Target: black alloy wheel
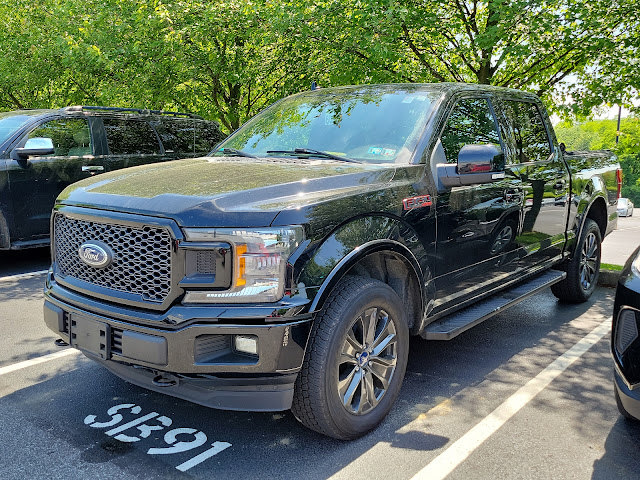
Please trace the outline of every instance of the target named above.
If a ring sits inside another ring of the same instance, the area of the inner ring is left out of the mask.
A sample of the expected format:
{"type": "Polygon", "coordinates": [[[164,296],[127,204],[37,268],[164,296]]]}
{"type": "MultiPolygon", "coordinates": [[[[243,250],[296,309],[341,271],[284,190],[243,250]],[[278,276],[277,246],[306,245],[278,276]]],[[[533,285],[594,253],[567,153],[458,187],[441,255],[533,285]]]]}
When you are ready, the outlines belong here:
{"type": "Polygon", "coordinates": [[[396,370],[397,360],[397,336],[395,324],[386,311],[373,306],[360,313],[347,331],[340,356],[337,361],[338,377],[337,388],[339,396],[345,409],[351,414],[362,415],[371,411],[376,407],[387,392],[396,370]]]}
{"type": "Polygon", "coordinates": [[[398,395],[406,369],[409,343],[409,333],[405,310],[401,300],[392,288],[379,280],[361,277],[346,277],[336,286],[315,320],[305,354],[303,365],[296,382],[292,411],[299,421],[309,428],[334,438],[345,440],[359,437],[376,427],[388,413],[398,395]]]}
{"type": "Polygon", "coordinates": [[[600,269],[601,249],[601,232],[596,222],[587,218],[585,222],[573,256],[566,266],[567,275],[565,279],[551,286],[553,294],[560,300],[572,303],[586,302],[596,288],[600,269]]]}

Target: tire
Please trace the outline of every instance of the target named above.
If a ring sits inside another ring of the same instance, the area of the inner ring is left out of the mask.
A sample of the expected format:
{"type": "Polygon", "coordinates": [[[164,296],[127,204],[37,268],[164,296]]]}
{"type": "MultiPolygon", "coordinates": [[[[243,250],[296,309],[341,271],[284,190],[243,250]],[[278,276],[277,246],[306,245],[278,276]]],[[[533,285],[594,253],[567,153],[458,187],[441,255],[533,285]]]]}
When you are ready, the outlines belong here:
{"type": "Polygon", "coordinates": [[[628,421],[636,424],[640,423],[640,420],[633,416],[625,409],[620,397],[617,386],[614,386],[614,392],[616,404],[620,414],[628,421]]]}
{"type": "Polygon", "coordinates": [[[508,220],[501,224],[494,234],[492,236],[490,244],[489,252],[492,256],[505,251],[515,238],[516,234],[516,223],[512,220],[508,220]]]}
{"type": "Polygon", "coordinates": [[[409,334],[405,311],[401,300],[392,288],[378,280],[360,277],[347,277],[336,286],[327,302],[315,319],[301,370],[296,381],[292,410],[296,418],[306,427],[336,439],[347,440],[360,437],[380,424],[390,410],[398,395],[406,370],[409,342],[409,334]],[[373,317],[376,324],[368,323],[373,317]]]}
{"type": "Polygon", "coordinates": [[[598,225],[592,219],[586,219],[573,256],[566,267],[567,277],[562,281],[551,286],[553,294],[560,300],[571,303],[581,303],[587,301],[596,288],[600,269],[601,249],[601,234],[598,225]]]}

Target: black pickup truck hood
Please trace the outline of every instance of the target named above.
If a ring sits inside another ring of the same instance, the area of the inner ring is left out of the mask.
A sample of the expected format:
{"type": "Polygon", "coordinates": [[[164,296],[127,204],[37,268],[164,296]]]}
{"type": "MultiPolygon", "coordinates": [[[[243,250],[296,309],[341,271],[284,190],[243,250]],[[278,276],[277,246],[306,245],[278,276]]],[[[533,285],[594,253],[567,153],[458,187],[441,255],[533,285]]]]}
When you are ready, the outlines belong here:
{"type": "Polygon", "coordinates": [[[199,158],[147,165],[105,173],[76,183],[63,190],[57,200],[57,204],[89,207],[98,209],[173,218],[182,227],[230,226],[237,227],[269,226],[281,211],[298,209],[314,204],[368,191],[391,181],[395,171],[393,167],[320,160],[280,159],[199,158]]]}

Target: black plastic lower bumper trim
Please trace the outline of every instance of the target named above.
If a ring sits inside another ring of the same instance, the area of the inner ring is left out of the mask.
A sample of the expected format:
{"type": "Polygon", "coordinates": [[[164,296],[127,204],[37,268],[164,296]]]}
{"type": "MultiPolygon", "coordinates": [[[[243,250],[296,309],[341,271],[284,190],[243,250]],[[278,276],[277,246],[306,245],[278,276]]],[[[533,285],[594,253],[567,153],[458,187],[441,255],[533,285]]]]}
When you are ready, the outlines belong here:
{"type": "Polygon", "coordinates": [[[227,410],[250,411],[281,411],[290,409],[293,397],[294,385],[297,374],[270,376],[251,378],[218,378],[210,377],[204,378],[179,376],[143,368],[139,368],[111,361],[104,361],[91,357],[123,380],[147,389],[179,398],[208,407],[227,410]],[[158,382],[157,377],[162,377],[166,382],[158,382]]]}

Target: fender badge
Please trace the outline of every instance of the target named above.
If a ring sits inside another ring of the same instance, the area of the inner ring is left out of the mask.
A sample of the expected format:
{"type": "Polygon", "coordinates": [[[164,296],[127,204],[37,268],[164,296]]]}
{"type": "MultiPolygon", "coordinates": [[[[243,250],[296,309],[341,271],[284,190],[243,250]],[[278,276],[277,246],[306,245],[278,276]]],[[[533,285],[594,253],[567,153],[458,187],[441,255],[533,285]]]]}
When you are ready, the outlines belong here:
{"type": "Polygon", "coordinates": [[[404,210],[410,210],[416,208],[420,208],[430,206],[432,205],[432,203],[430,195],[425,195],[421,196],[413,197],[403,199],[403,204],[404,210]]]}

